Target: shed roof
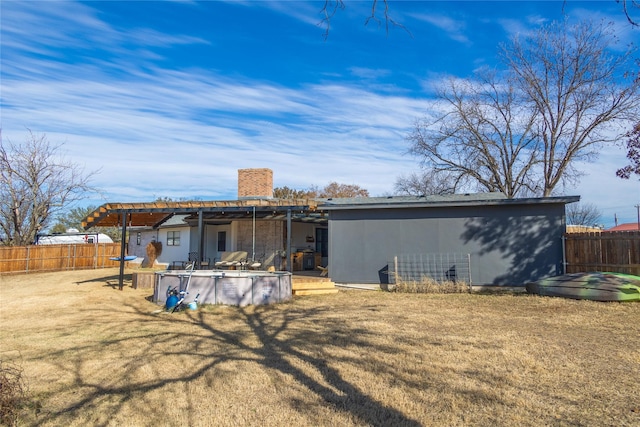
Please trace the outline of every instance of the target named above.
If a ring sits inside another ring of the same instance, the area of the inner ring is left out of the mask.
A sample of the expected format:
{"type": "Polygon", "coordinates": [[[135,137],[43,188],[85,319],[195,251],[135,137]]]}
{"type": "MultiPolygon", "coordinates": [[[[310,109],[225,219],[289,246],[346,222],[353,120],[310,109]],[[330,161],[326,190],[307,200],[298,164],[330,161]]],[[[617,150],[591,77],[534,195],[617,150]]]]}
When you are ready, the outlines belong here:
{"type": "Polygon", "coordinates": [[[503,193],[468,193],[447,195],[370,197],[311,199],[247,199],[227,201],[193,201],[171,202],[125,203],[108,203],[99,207],[82,222],[83,229],[88,229],[94,226],[121,226],[124,214],[128,225],[133,227],[148,226],[156,227],[166,222],[174,215],[185,215],[184,221],[197,219],[201,212],[205,220],[230,220],[250,218],[255,214],[257,219],[285,219],[288,211],[292,211],[293,220],[325,223],[327,220],[321,212],[335,210],[404,208],[428,208],[466,206],[517,205],[559,203],[565,204],[580,201],[580,196],[572,196],[510,199],[505,197],[503,193]]]}
{"type": "Polygon", "coordinates": [[[471,193],[446,195],[412,196],[367,197],[347,198],[339,198],[319,199],[319,207],[325,210],[385,209],[390,208],[427,208],[440,207],[508,205],[553,204],[566,204],[580,201],[580,196],[543,197],[539,198],[507,198],[503,193],[493,192],[491,193],[471,193]]]}

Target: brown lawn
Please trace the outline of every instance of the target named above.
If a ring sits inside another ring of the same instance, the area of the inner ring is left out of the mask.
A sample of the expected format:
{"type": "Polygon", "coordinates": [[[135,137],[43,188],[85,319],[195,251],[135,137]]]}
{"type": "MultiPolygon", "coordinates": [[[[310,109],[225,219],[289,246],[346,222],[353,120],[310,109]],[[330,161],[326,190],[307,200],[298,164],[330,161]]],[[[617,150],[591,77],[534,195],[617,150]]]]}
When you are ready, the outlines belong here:
{"type": "Polygon", "coordinates": [[[30,403],[21,413],[20,425],[115,426],[187,425],[194,426],[493,426],[497,425],[640,426],[640,303],[600,303],[521,295],[405,294],[365,291],[343,291],[334,295],[297,298],[285,304],[256,307],[203,306],[198,311],[166,314],[148,300],[150,290],[117,289],[117,269],[0,276],[0,359],[21,365],[29,388],[30,403]]]}

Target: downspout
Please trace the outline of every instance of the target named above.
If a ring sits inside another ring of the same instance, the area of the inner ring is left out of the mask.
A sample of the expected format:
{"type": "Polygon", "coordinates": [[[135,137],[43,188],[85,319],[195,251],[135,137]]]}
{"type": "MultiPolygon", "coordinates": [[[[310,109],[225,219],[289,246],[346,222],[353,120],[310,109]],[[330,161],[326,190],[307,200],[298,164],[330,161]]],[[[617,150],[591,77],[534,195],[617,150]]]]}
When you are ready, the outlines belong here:
{"type": "Polygon", "coordinates": [[[251,260],[255,262],[255,254],[256,234],[256,208],[257,207],[253,206],[253,220],[252,241],[252,256],[251,260]]]}

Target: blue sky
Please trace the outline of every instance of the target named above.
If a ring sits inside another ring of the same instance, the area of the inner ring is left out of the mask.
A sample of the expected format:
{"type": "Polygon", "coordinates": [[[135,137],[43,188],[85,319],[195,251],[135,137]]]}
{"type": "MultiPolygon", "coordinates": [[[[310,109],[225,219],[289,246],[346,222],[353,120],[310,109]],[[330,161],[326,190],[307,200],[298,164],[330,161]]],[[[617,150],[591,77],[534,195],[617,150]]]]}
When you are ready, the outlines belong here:
{"type": "MultiPolygon", "coordinates": [[[[268,167],[274,171],[274,185],[303,189],[335,182],[360,185],[374,195],[389,195],[398,176],[418,171],[418,160],[408,155],[406,136],[415,121],[429,112],[433,104],[433,87],[447,74],[467,79],[479,66],[496,64],[497,46],[516,34],[524,34],[566,13],[570,19],[606,19],[614,23],[622,45],[640,40],[640,30],[630,28],[616,1],[464,2],[391,1],[389,15],[407,29],[363,24],[372,7],[370,1],[346,1],[346,9],[337,12],[326,40],[320,23],[322,2],[290,1],[150,1],[128,2],[18,1],[1,1],[1,125],[3,138],[23,142],[27,129],[46,134],[51,142],[63,144],[68,158],[84,166],[86,171],[101,170],[92,181],[103,193],[85,202],[94,205],[110,202],[150,201],[158,197],[213,199],[236,199],[237,168],[268,167]]],[[[578,165],[585,175],[578,186],[558,190],[562,194],[582,196],[583,201],[597,205],[603,213],[603,224],[612,227],[614,213],[622,223],[637,221],[636,204],[640,203],[640,181],[615,178],[615,170],[626,164],[624,150],[612,147],[604,151],[596,163],[578,165]]]]}

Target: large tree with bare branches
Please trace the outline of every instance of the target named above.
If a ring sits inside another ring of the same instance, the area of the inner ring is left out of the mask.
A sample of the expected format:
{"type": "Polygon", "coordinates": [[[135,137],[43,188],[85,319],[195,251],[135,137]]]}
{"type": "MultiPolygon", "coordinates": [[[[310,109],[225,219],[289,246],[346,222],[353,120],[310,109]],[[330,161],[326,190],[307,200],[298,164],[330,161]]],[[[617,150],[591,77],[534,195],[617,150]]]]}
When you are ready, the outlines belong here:
{"type": "Polygon", "coordinates": [[[409,136],[412,153],[418,156],[426,167],[455,174],[459,181],[465,180],[482,191],[502,191],[509,197],[532,194],[550,196],[556,187],[579,177],[574,162],[594,160],[600,149],[620,139],[620,129],[637,117],[640,104],[640,78],[629,73],[632,51],[610,52],[613,36],[610,25],[585,22],[576,25],[554,22],[525,37],[514,39],[500,49],[505,68],[503,72],[477,74],[470,80],[449,79],[438,91],[439,105],[434,116],[417,122],[409,136]]]}
{"type": "Polygon", "coordinates": [[[59,212],[70,204],[82,198],[90,188],[88,183],[90,174],[85,174],[81,167],[65,159],[61,152],[61,145],[51,144],[45,135],[38,135],[29,131],[23,143],[16,144],[0,136],[0,232],[3,245],[27,245],[33,243],[37,234],[47,227],[52,218],[59,212]]]}

